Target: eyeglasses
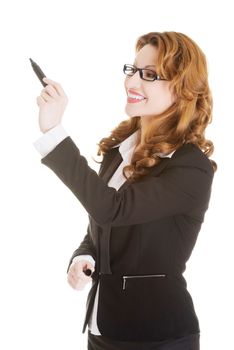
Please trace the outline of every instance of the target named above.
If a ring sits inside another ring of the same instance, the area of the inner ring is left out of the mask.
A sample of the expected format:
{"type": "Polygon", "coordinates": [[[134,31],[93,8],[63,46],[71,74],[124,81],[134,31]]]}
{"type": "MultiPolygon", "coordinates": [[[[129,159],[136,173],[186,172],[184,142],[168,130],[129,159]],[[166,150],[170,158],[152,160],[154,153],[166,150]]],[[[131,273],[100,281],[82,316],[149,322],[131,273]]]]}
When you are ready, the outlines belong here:
{"type": "Polygon", "coordinates": [[[162,78],[154,71],[149,69],[142,69],[130,64],[124,64],[123,71],[127,76],[133,76],[138,70],[140,74],[140,78],[147,81],[162,80],[167,80],[162,78]]]}

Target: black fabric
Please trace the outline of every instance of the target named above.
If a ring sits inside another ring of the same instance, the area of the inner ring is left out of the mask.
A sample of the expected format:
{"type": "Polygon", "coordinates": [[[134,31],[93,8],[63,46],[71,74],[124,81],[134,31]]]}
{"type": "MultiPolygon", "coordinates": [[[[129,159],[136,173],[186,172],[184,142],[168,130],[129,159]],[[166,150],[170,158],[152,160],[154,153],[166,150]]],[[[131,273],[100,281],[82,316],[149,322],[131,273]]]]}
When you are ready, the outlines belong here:
{"type": "Polygon", "coordinates": [[[107,182],[113,174],[121,160],[118,154],[118,147],[110,151],[104,159],[99,174],[89,167],[87,161],[70,137],[67,137],[53,150],[40,161],[49,167],[74,194],[89,214],[89,224],[86,236],[72,256],[91,254],[96,262],[92,285],[87,300],[87,308],[83,328],[84,333],[91,314],[98,282],[100,283],[97,317],[97,324],[102,336],[119,341],[153,341],[181,337],[185,334],[199,333],[199,324],[192,299],[183,276],[187,262],[192,252],[208,206],[214,173],[210,161],[199,148],[191,144],[185,144],[173,154],[171,158],[163,159],[160,164],[150,169],[150,173],[138,182],[131,184],[125,181],[118,191],[114,188],[108,186],[107,182]],[[125,288],[124,287],[124,276],[128,276],[125,288]],[[165,277],[159,277],[154,275],[165,275],[165,277]]]}
{"type": "Polygon", "coordinates": [[[132,342],[118,341],[114,341],[106,337],[93,335],[89,330],[88,335],[88,350],[200,350],[200,334],[198,333],[185,336],[177,339],[173,339],[153,342],[132,342]]]}

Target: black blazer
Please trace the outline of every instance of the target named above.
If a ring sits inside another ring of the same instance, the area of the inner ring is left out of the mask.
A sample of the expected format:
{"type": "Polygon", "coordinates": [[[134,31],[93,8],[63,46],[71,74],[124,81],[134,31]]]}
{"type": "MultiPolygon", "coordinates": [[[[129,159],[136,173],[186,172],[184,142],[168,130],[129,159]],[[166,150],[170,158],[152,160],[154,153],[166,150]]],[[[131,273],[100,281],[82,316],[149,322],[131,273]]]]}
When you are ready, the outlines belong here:
{"type": "Polygon", "coordinates": [[[73,254],[67,269],[76,255],[91,254],[96,262],[95,271],[87,300],[87,309],[83,329],[85,331],[92,309],[98,282],[100,281],[97,321],[98,327],[102,335],[113,339],[125,341],[155,341],[200,332],[198,319],[194,309],[193,301],[187,289],[186,282],[182,274],[186,267],[186,262],[190,256],[195,243],[209,203],[213,174],[211,163],[201,150],[191,144],[186,144],[176,151],[171,158],[164,158],[159,165],[152,168],[147,176],[132,185],[126,181],[118,190],[106,184],[122,160],[119,151],[119,147],[113,148],[104,158],[98,174],[90,167],[71,138],[67,137],[40,161],[52,170],[74,194],[89,214],[89,224],[83,241],[73,254]]]}

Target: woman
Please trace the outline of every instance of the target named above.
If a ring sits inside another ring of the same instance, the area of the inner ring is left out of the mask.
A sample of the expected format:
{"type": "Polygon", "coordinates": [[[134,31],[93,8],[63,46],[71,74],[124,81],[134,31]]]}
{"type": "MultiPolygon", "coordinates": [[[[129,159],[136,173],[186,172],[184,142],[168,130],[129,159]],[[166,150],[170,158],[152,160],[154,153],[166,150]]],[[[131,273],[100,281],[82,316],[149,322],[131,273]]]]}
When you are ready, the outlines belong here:
{"type": "Polygon", "coordinates": [[[48,79],[44,79],[47,84],[37,99],[40,130],[45,134],[34,144],[44,157],[40,161],[52,170],[77,197],[89,214],[89,224],[84,239],[71,257],[68,268],[68,282],[75,289],[80,290],[92,280],[92,284],[87,301],[87,309],[83,330],[88,326],[88,350],[147,349],[172,350],[199,349],[200,330],[192,299],[186,287],[186,282],[182,274],[193,249],[209,203],[212,183],[216,164],[209,158],[213,151],[213,143],[205,138],[205,130],[212,117],[212,98],[208,83],[206,59],[204,54],[194,41],[182,33],[172,32],[150,32],[137,39],[135,63],[124,65],[126,95],[128,96],[126,112],[130,118],[121,122],[112,132],[110,136],[102,139],[99,143],[98,155],[103,155],[99,175],[91,169],[77,147],[60,124],[68,100],[60,84],[48,79]],[[87,268],[93,272],[89,277],[87,268]]]}

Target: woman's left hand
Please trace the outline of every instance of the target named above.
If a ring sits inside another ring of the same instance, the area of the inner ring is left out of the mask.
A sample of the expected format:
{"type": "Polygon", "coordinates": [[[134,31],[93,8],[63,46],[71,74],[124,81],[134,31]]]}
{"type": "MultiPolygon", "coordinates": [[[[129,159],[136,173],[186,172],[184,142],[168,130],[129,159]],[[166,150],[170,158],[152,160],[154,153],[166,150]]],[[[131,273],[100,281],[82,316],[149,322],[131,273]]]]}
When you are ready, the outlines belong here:
{"type": "Polygon", "coordinates": [[[61,123],[62,117],[65,109],[68,103],[68,99],[63,89],[60,84],[51,80],[47,78],[43,78],[43,81],[48,84],[44,88],[41,93],[37,98],[37,104],[40,108],[39,113],[39,124],[40,130],[44,133],[61,123]]]}

